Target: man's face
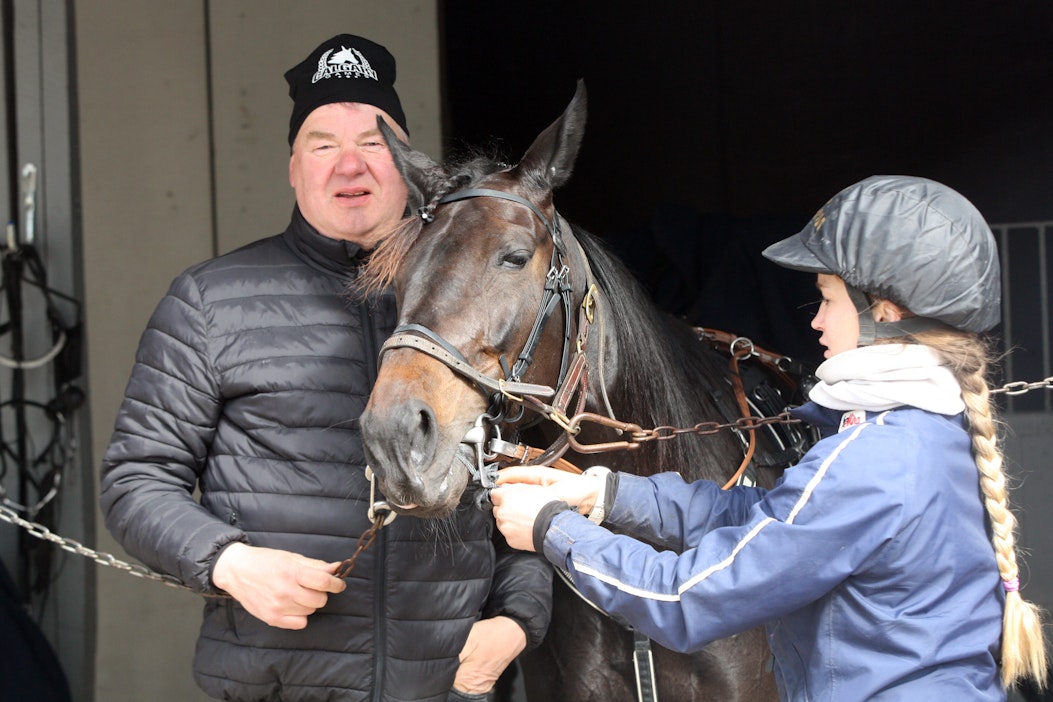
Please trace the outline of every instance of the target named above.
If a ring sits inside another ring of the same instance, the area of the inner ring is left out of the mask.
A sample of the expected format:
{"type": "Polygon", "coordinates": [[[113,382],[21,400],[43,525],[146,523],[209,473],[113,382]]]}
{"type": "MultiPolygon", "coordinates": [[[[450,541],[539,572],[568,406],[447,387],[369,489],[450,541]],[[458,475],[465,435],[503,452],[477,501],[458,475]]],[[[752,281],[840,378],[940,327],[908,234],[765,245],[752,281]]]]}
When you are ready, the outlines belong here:
{"type": "Polygon", "coordinates": [[[406,206],[407,188],[377,127],[376,116],[380,114],[394,131],[400,131],[385,112],[371,105],[356,103],[330,103],[317,108],[308,115],[295,138],[289,169],[289,176],[299,208],[305,219],[323,235],[352,242],[369,250],[401,220],[406,206]]]}

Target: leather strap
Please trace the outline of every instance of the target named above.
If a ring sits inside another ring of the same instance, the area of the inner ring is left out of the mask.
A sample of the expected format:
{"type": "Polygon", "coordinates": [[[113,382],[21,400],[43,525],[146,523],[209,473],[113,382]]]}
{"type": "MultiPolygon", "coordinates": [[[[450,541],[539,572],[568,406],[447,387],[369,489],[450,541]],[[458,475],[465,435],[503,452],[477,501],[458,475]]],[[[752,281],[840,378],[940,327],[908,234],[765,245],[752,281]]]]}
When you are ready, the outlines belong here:
{"type": "Polygon", "coordinates": [[[636,675],[637,695],[639,702],[659,702],[656,687],[651,642],[649,638],[633,628],[634,644],[634,652],[633,656],[636,675]]]}
{"type": "Polygon", "coordinates": [[[512,193],[493,189],[481,188],[466,188],[444,196],[436,204],[440,205],[461,200],[479,197],[490,197],[512,201],[527,207],[542,221],[560,252],[565,254],[565,249],[558,223],[558,216],[549,221],[536,205],[526,199],[512,193]]]}
{"type": "Polygon", "coordinates": [[[381,346],[380,355],[393,348],[411,348],[437,359],[453,370],[492,392],[509,393],[517,395],[536,396],[548,398],[554,396],[556,391],[549,386],[537,384],[508,381],[492,378],[481,373],[469,364],[458,351],[427,328],[420,325],[413,324],[398,327],[390,338],[381,346]]]}

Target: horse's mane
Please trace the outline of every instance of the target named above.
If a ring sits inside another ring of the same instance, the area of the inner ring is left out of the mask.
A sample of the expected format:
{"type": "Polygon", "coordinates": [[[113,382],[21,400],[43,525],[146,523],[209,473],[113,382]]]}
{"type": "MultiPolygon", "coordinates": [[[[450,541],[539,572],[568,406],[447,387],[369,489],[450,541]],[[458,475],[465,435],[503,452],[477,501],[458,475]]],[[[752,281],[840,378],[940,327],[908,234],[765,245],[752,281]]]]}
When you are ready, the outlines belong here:
{"type": "MultiPolygon", "coordinates": [[[[696,332],[682,321],[657,308],[650,296],[622,262],[596,237],[575,226],[574,234],[584,250],[601,293],[598,313],[613,334],[616,346],[617,378],[607,378],[614,411],[620,420],[633,422],[646,429],[658,426],[691,427],[701,422],[724,421],[737,415],[728,380],[727,362],[706,343],[698,339],[696,332]]],[[[734,470],[743,455],[732,433],[725,431],[715,436],[683,436],[667,441],[658,441],[650,461],[639,451],[629,454],[628,461],[634,472],[645,474],[666,470],[678,471],[689,479],[704,477],[719,481],[734,470]]],[[[599,343],[590,336],[590,344],[599,343]]]]}

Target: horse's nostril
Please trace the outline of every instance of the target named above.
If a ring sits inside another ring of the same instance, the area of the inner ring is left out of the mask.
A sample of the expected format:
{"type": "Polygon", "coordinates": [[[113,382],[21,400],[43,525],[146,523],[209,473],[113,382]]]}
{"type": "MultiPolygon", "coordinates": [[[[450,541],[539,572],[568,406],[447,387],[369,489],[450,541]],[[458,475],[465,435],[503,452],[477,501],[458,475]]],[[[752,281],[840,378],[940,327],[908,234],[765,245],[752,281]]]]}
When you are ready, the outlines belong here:
{"type": "Polygon", "coordinates": [[[431,410],[426,406],[419,411],[419,429],[422,434],[430,434],[433,428],[433,416],[431,410]]]}
{"type": "Polygon", "coordinates": [[[419,471],[431,463],[434,458],[436,435],[435,431],[436,423],[435,415],[430,406],[422,403],[413,414],[416,421],[407,434],[410,464],[419,477],[419,471]]]}

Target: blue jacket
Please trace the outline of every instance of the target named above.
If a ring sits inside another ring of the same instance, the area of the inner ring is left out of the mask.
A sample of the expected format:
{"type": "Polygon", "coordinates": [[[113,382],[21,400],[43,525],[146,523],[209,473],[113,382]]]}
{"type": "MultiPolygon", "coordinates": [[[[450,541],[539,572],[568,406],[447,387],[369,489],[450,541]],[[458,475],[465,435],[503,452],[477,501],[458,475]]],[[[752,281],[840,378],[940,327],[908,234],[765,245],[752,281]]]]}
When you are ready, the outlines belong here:
{"type": "Polygon", "coordinates": [[[770,490],[741,486],[724,492],[707,480],[687,485],[675,472],[645,478],[622,474],[605,525],[656,544],[659,550],[596,525],[572,511],[558,514],[545,537],[545,553],[551,562],[567,567],[580,590],[600,607],[629,622],[661,644],[679,650],[698,650],[709,642],[765,623],[783,700],[1005,700],[997,670],[1004,599],[963,415],[949,417],[908,407],[881,413],[844,413],[809,404],[799,409],[798,415],[821,428],[824,438],[770,490]]]}

